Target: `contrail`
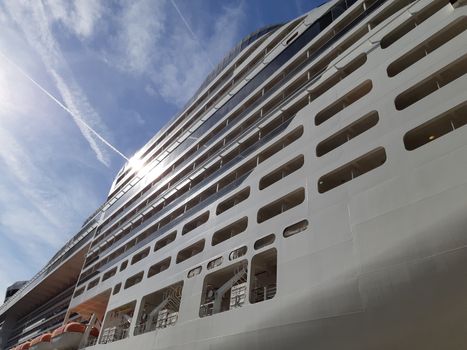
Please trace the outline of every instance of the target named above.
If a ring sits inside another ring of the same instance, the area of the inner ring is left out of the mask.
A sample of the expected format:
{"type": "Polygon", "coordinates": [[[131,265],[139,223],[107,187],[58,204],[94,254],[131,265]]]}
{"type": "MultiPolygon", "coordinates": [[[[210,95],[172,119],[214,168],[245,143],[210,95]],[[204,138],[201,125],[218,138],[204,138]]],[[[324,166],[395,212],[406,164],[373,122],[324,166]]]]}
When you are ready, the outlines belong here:
{"type": "Polygon", "coordinates": [[[191,34],[193,38],[198,44],[204,52],[208,62],[214,70],[215,67],[212,61],[211,61],[206,49],[205,49],[201,43],[201,42],[197,37],[193,31],[185,18],[176,4],[174,0],[170,0],[170,1],[176,10],[186,27],[191,34]]]}
{"type": "Polygon", "coordinates": [[[24,71],[20,67],[1,52],[0,51],[0,55],[5,60],[17,70],[26,78],[38,88],[55,102],[63,109],[78,121],[93,134],[101,141],[117,154],[127,161],[130,160],[126,156],[115,147],[109,142],[105,139],[96,131],[94,129],[78,116],[73,113],[72,111],[53,95],[44,88],[24,71]]]}

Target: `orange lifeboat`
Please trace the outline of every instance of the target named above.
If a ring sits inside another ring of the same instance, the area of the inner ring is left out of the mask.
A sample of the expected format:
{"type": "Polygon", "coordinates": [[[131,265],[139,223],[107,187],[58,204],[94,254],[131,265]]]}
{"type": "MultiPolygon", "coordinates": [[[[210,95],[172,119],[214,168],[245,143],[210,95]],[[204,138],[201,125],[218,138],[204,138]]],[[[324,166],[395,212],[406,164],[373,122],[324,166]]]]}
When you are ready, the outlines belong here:
{"type": "Polygon", "coordinates": [[[20,345],[15,349],[19,350],[28,350],[30,348],[31,344],[31,342],[26,342],[20,345]]]}
{"type": "Polygon", "coordinates": [[[50,342],[51,340],[52,334],[50,333],[45,333],[33,339],[31,342],[30,350],[51,350],[52,346],[50,342]]]}
{"type": "MultiPolygon", "coordinates": [[[[52,333],[51,338],[51,342],[53,349],[60,350],[72,350],[78,348],[82,339],[86,329],[86,325],[76,322],[72,322],[55,329],[52,333]]],[[[93,336],[93,330],[91,330],[90,336],[93,336]]],[[[94,332],[94,334],[98,333],[97,328],[94,332]]]]}
{"type": "Polygon", "coordinates": [[[52,338],[54,338],[60,335],[64,332],[65,326],[64,324],[63,326],[61,326],[55,329],[52,333],[51,339],[52,338]]]}
{"type": "Polygon", "coordinates": [[[95,327],[93,327],[90,332],[90,336],[93,337],[97,338],[99,335],[99,330],[95,327]]]}
{"type": "Polygon", "coordinates": [[[86,326],[83,324],[76,322],[70,322],[72,323],[68,323],[65,327],[64,332],[79,333],[84,333],[86,329],[86,326]]]}

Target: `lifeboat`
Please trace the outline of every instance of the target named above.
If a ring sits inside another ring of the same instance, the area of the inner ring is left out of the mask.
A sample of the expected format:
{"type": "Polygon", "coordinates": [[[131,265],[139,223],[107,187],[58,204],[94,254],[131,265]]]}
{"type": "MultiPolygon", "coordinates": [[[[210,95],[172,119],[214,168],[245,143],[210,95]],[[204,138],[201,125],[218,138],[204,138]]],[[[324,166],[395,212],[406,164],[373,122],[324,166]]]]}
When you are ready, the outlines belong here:
{"type": "Polygon", "coordinates": [[[99,335],[99,330],[95,327],[93,327],[90,332],[90,337],[92,337],[97,338],[99,335]]]}
{"type": "Polygon", "coordinates": [[[31,341],[30,350],[52,350],[51,340],[52,334],[50,333],[45,333],[35,338],[31,341]]]}
{"type": "Polygon", "coordinates": [[[28,350],[30,348],[31,344],[31,342],[26,342],[22,344],[21,344],[15,348],[17,349],[15,350],[28,350]]]}
{"type": "MultiPolygon", "coordinates": [[[[57,350],[71,350],[78,349],[79,346],[86,329],[86,325],[76,322],[72,322],[55,329],[52,333],[51,337],[51,341],[52,349],[57,350]]],[[[93,333],[96,334],[96,332],[93,333]]]]}

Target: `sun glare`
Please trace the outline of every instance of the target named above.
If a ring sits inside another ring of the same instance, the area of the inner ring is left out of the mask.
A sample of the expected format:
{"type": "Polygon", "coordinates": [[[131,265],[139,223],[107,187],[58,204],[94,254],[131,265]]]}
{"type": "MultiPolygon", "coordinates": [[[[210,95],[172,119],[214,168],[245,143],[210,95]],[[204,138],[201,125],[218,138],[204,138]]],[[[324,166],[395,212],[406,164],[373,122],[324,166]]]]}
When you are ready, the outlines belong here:
{"type": "Polygon", "coordinates": [[[129,161],[129,166],[135,171],[139,171],[143,167],[144,163],[142,159],[135,155],[129,161]]]}

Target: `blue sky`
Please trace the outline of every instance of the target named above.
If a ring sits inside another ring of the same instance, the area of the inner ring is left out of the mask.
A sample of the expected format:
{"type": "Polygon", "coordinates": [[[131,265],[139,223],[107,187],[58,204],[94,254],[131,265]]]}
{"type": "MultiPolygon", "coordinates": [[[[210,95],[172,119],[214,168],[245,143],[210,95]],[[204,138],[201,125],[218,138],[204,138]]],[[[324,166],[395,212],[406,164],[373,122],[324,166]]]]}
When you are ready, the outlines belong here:
{"type": "MultiPolygon", "coordinates": [[[[172,117],[177,113],[198,87],[212,68],[210,61],[216,64],[242,38],[260,27],[289,20],[310,10],[323,1],[309,0],[124,0],[109,1],[104,0],[3,0],[0,4],[0,52],[20,67],[73,111],[74,115],[89,124],[127,156],[131,156],[142,146],[172,117]],[[189,32],[175,8],[173,1],[180,10],[198,40],[189,32]]],[[[77,232],[83,222],[106,198],[111,183],[124,161],[24,77],[0,56],[0,300],[7,285],[15,281],[31,278],[70,237],[77,232]]]]}

